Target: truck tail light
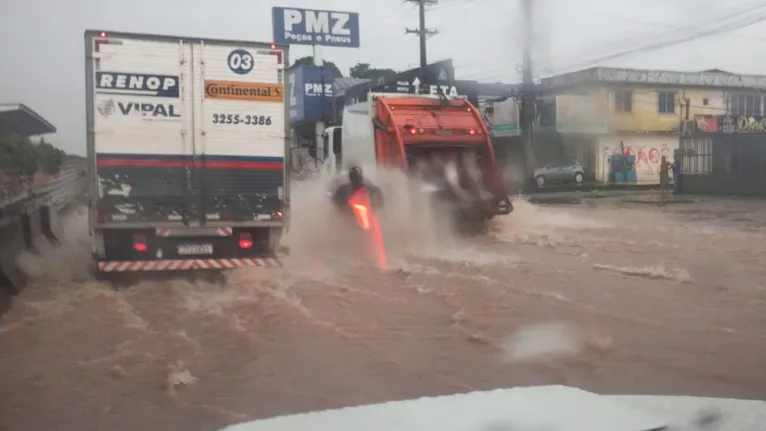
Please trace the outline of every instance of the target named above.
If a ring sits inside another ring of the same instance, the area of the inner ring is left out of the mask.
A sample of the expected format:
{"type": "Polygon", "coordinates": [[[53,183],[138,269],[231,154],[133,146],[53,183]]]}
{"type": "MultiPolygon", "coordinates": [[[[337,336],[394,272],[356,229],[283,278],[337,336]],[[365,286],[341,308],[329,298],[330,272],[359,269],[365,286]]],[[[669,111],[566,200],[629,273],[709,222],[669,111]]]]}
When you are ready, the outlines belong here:
{"type": "Polygon", "coordinates": [[[147,249],[147,240],[145,236],[141,235],[136,235],[135,237],[134,235],[133,246],[134,250],[135,250],[139,252],[145,252],[147,249]]]}
{"type": "Polygon", "coordinates": [[[250,233],[241,233],[239,237],[239,241],[238,244],[241,249],[248,249],[252,247],[253,245],[252,237],[250,233]]]}
{"type": "Polygon", "coordinates": [[[477,131],[474,129],[469,129],[468,132],[469,135],[473,135],[477,134],[477,131]]]}

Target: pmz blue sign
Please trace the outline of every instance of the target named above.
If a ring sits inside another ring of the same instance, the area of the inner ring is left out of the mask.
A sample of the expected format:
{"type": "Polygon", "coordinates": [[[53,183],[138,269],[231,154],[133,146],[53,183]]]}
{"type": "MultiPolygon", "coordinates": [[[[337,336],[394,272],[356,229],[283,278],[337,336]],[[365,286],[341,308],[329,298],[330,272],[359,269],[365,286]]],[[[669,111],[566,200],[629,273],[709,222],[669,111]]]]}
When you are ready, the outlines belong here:
{"type": "Polygon", "coordinates": [[[288,93],[291,121],[307,121],[330,120],[332,115],[332,107],[334,74],[332,69],[313,66],[304,66],[288,71],[288,93]]]}
{"type": "Polygon", "coordinates": [[[273,42],[280,44],[319,45],[341,47],[360,47],[359,13],[294,8],[272,7],[273,42]]]}

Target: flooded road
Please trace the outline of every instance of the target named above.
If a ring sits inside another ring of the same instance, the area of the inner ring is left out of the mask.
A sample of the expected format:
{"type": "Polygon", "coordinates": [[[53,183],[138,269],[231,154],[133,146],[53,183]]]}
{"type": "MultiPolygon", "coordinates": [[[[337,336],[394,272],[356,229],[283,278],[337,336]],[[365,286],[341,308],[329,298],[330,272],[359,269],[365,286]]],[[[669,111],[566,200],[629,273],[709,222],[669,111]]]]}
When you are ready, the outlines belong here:
{"type": "Polygon", "coordinates": [[[29,257],[27,265],[37,280],[23,292],[0,323],[0,430],[115,430],[160,429],[209,430],[255,418],[375,402],[522,385],[563,384],[604,393],[673,394],[766,399],[766,202],[715,200],[661,207],[626,203],[616,198],[547,208],[517,200],[515,214],[494,223],[488,234],[470,240],[453,238],[427,250],[392,258],[394,270],[384,273],[349,263],[331,265],[295,264],[283,270],[243,270],[232,273],[226,287],[180,281],[146,282],[118,293],[93,279],[88,270],[90,248],[84,214],[69,219],[70,243],[41,258],[29,257]]]}

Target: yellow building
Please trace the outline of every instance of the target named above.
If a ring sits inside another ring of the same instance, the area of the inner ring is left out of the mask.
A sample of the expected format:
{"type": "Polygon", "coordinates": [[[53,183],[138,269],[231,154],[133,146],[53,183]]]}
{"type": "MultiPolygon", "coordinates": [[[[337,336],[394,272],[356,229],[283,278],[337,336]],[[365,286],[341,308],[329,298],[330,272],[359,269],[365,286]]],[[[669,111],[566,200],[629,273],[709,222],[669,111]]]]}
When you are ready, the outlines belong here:
{"type": "Polygon", "coordinates": [[[659,184],[659,169],[661,157],[665,156],[672,161],[674,152],[679,146],[680,131],[697,117],[715,115],[741,115],[762,116],[766,99],[766,76],[737,75],[718,70],[698,72],[685,72],[608,68],[592,68],[542,79],[541,86],[544,98],[553,102],[554,119],[547,119],[559,134],[568,157],[577,158],[598,182],[610,182],[611,156],[615,154],[629,154],[635,156],[635,183],[640,184],[659,184]]]}

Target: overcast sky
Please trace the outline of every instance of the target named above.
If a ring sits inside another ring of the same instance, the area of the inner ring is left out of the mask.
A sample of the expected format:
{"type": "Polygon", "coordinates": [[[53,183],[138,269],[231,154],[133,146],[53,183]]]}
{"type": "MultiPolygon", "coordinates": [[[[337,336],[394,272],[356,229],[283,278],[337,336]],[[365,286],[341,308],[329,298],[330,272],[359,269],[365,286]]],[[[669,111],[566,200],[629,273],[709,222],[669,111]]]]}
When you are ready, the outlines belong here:
{"type": "MultiPolygon", "coordinates": [[[[335,61],[343,72],[358,62],[367,62],[377,67],[401,70],[414,67],[419,60],[417,37],[404,34],[404,27],[417,28],[417,7],[399,0],[222,0],[210,1],[188,0],[0,0],[0,102],[22,102],[53,122],[59,131],[51,140],[67,151],[81,154],[85,153],[84,88],[84,29],[92,29],[262,41],[271,41],[271,6],[288,6],[360,12],[362,48],[325,48],[325,59],[335,61]]],[[[706,24],[738,10],[752,10],[749,16],[766,15],[755,7],[766,2],[751,0],[575,0],[533,0],[535,4],[535,65],[541,75],[595,65],[592,59],[660,37],[662,32],[685,27],[686,32],[703,30],[706,24]]],[[[456,78],[492,82],[514,82],[518,80],[517,66],[520,61],[521,24],[518,0],[442,0],[428,12],[427,27],[440,30],[428,43],[429,62],[452,57],[457,68],[456,78]]],[[[723,34],[709,37],[656,51],[609,61],[604,65],[681,70],[719,68],[738,73],[766,74],[763,52],[766,47],[766,22],[723,34]]],[[[310,47],[296,46],[291,49],[293,59],[310,54],[310,47]]]]}

